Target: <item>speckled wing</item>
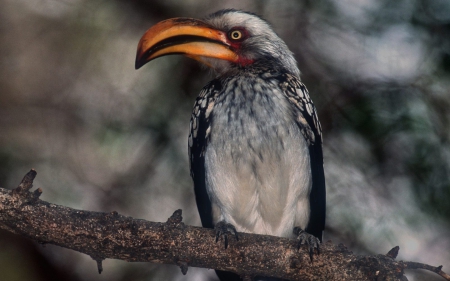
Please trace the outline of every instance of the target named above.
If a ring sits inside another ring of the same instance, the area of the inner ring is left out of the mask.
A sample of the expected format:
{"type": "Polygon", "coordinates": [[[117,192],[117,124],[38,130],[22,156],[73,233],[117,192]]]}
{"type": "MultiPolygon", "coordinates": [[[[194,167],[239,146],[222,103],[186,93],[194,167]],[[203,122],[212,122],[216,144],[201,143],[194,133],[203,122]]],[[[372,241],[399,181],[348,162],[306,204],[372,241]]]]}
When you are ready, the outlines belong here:
{"type": "Polygon", "coordinates": [[[197,206],[203,227],[214,228],[214,225],[212,217],[212,206],[207,192],[205,178],[205,151],[209,140],[210,122],[211,112],[214,106],[215,99],[222,89],[222,85],[219,80],[213,80],[203,88],[196,100],[191,117],[190,124],[190,130],[188,142],[189,157],[191,177],[192,177],[194,184],[194,188],[197,206]]]}
{"type": "Polygon", "coordinates": [[[310,195],[310,210],[311,208],[310,219],[305,231],[317,237],[322,241],[322,235],[325,225],[326,203],[326,196],[325,181],[323,165],[322,138],[321,126],[318,118],[316,109],[304,84],[295,76],[288,74],[280,74],[277,78],[286,97],[293,106],[293,113],[300,128],[302,133],[307,141],[309,146],[310,158],[312,177],[312,187],[310,195]]]}

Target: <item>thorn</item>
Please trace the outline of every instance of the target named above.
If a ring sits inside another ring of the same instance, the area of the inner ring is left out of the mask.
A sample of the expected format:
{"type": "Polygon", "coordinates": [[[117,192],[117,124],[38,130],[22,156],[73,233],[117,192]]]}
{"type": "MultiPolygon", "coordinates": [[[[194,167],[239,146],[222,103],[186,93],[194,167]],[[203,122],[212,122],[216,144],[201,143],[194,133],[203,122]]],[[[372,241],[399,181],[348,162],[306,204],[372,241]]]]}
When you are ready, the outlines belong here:
{"type": "Polygon", "coordinates": [[[396,246],[390,250],[386,255],[387,256],[393,258],[391,259],[396,259],[397,256],[399,252],[399,248],[400,250],[399,246],[396,246]]]}
{"type": "Polygon", "coordinates": [[[19,186],[23,187],[21,188],[28,191],[29,190],[32,188],[33,181],[35,178],[37,174],[37,172],[33,169],[31,169],[24,177],[21,182],[19,186]]]}
{"type": "Polygon", "coordinates": [[[169,226],[174,227],[175,227],[181,224],[182,222],[182,210],[180,209],[178,209],[168,218],[167,223],[169,226]]]}
{"type": "Polygon", "coordinates": [[[43,192],[41,188],[36,189],[33,193],[33,194],[36,200],[37,199],[38,199],[42,193],[43,192]]]}
{"type": "Polygon", "coordinates": [[[101,274],[103,270],[102,263],[102,259],[100,259],[96,260],[96,261],[99,274],[101,274]]]}
{"type": "Polygon", "coordinates": [[[13,195],[16,194],[20,194],[31,189],[33,185],[32,185],[37,173],[34,169],[31,169],[24,177],[18,187],[17,187],[11,191],[12,196],[13,195]]]}
{"type": "Polygon", "coordinates": [[[178,261],[177,263],[180,268],[183,275],[186,275],[188,270],[188,266],[187,262],[183,261],[178,261]]]}
{"type": "Polygon", "coordinates": [[[96,261],[97,265],[98,273],[100,274],[103,272],[102,261],[105,259],[97,256],[92,256],[91,254],[91,258],[96,261]]]}

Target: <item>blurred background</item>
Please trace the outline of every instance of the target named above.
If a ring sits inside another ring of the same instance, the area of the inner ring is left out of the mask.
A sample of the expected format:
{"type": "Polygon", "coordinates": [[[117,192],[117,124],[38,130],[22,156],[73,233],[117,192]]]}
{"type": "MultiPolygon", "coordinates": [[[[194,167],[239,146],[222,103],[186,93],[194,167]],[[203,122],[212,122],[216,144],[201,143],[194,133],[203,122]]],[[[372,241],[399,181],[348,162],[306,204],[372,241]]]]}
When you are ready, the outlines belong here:
{"type": "MultiPolygon", "coordinates": [[[[186,224],[200,225],[194,200],[187,155],[187,140],[190,114],[195,98],[204,84],[213,77],[194,61],[177,55],[161,58],[136,71],[134,65],[136,46],[141,36],[150,26],[163,19],[180,16],[201,18],[222,8],[237,8],[257,13],[269,21],[295,54],[305,83],[316,105],[324,131],[324,156],[327,187],[327,227],[324,239],[345,245],[357,254],[385,254],[396,245],[400,246],[399,260],[408,260],[443,266],[446,272],[450,271],[450,83],[450,1],[444,0],[388,1],[352,0],[290,1],[225,0],[221,1],[67,0],[0,0],[0,187],[15,188],[30,167],[39,172],[34,186],[43,188],[41,199],[73,208],[109,212],[114,210],[124,215],[154,221],[164,221],[177,209],[181,207],[186,224]]],[[[213,270],[190,268],[186,276],[175,266],[105,260],[103,273],[98,275],[95,261],[83,254],[51,245],[44,246],[0,230],[0,280],[21,280],[216,280],[213,270]]],[[[408,280],[440,280],[433,275],[418,271],[407,271],[408,280]]]]}

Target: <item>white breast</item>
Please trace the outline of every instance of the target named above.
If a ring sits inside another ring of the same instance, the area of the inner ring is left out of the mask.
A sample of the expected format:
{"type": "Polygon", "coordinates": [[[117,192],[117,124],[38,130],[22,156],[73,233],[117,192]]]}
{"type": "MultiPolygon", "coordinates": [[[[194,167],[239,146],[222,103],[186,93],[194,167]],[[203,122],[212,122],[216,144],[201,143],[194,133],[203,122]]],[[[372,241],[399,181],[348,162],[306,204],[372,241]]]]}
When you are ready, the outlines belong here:
{"type": "Polygon", "coordinates": [[[311,171],[308,146],[293,117],[288,103],[280,89],[275,85],[268,86],[261,80],[255,79],[254,83],[243,83],[237,78],[229,83],[233,87],[225,90],[215,103],[210,130],[210,140],[205,153],[206,186],[213,205],[213,214],[214,224],[223,219],[233,224],[238,231],[287,237],[291,235],[294,226],[306,227],[309,219],[309,195],[311,187],[311,171]]]}

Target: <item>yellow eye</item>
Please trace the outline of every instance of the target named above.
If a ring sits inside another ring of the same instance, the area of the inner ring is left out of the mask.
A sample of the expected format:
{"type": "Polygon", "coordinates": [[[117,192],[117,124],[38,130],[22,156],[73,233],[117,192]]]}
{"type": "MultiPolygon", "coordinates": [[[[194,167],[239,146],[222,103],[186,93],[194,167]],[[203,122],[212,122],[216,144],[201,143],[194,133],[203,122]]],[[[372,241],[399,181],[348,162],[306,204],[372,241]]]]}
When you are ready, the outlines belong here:
{"type": "Polygon", "coordinates": [[[230,39],[234,40],[238,40],[242,39],[243,35],[241,31],[237,30],[232,30],[234,31],[231,31],[229,35],[230,39]]]}

